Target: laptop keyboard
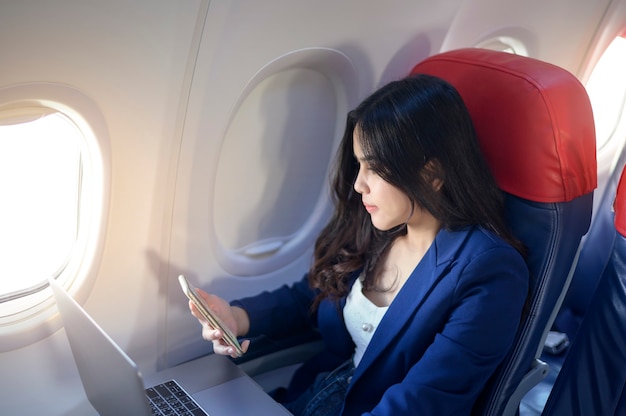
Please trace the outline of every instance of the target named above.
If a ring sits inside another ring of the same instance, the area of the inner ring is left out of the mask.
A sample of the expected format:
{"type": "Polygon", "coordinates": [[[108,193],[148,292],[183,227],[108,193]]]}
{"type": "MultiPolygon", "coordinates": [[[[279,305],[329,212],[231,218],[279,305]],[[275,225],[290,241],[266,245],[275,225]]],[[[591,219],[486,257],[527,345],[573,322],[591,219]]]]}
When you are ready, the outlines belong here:
{"type": "Polygon", "coordinates": [[[184,390],[180,386],[175,380],[170,380],[166,382],[147,389],[146,394],[152,410],[153,415],[180,416],[208,416],[184,390]]]}

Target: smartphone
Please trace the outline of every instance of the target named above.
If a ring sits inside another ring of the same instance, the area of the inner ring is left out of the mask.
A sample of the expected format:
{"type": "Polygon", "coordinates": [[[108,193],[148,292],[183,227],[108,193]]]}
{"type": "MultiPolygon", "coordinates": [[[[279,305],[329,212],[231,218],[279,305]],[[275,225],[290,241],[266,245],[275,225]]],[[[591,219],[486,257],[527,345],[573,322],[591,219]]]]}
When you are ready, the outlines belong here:
{"type": "Polygon", "coordinates": [[[178,279],[182,289],[185,294],[194,304],[203,316],[210,324],[213,328],[221,331],[223,335],[223,339],[225,343],[234,349],[235,353],[240,358],[244,353],[236,337],[232,332],[210,308],[204,300],[204,299],[197,295],[196,290],[188,281],[185,276],[179,274],[178,279]]]}

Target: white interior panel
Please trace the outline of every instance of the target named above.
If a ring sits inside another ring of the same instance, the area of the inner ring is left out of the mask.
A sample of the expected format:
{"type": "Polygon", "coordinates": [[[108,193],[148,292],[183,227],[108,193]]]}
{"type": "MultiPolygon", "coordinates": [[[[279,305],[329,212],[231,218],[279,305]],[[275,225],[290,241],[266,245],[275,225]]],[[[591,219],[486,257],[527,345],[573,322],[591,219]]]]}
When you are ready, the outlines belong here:
{"type": "Polygon", "coordinates": [[[444,42],[442,49],[447,50],[476,45],[501,36],[513,38],[523,44],[529,56],[561,66],[579,76],[581,62],[587,53],[589,44],[598,29],[598,25],[611,1],[607,0],[590,1],[584,0],[552,0],[506,1],[472,0],[462,4],[444,42]],[[535,13],[527,13],[530,9],[538,11],[535,13]]]}
{"type": "MultiPolygon", "coordinates": [[[[336,146],[343,132],[345,116],[357,98],[355,69],[347,57],[340,52],[326,48],[308,48],[280,56],[261,67],[242,89],[227,117],[223,135],[210,143],[199,136],[192,154],[195,173],[190,184],[180,183],[178,190],[195,191],[187,195],[193,202],[188,207],[196,225],[203,224],[197,229],[198,247],[187,246],[191,255],[200,247],[208,248],[202,259],[218,261],[220,271],[209,276],[197,274],[197,270],[181,267],[180,271],[189,274],[203,287],[229,299],[243,293],[255,293],[299,278],[308,269],[313,241],[327,220],[329,211],[328,180],[336,146]],[[235,282],[245,276],[251,277],[244,286],[235,282]]],[[[168,332],[164,366],[175,364],[207,350],[208,346],[198,336],[198,326],[178,306],[168,311],[167,320],[186,323],[188,330],[182,331],[179,324],[168,332]]],[[[179,289],[176,284],[170,285],[172,302],[181,305],[179,289]]],[[[181,193],[176,205],[184,206],[184,200],[181,193]]],[[[190,228],[188,224],[182,222],[181,227],[190,228]]]]}

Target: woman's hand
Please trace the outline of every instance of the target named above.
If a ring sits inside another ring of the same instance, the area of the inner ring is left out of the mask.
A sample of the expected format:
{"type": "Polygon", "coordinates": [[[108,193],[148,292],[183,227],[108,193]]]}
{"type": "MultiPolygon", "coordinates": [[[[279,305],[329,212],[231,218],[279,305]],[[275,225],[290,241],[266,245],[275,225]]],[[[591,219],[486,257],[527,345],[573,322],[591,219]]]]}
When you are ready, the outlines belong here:
{"type": "MultiPolygon", "coordinates": [[[[247,313],[243,309],[236,307],[232,307],[223,299],[215,295],[207,293],[200,289],[196,289],[197,295],[203,298],[207,304],[211,309],[230,330],[237,336],[243,336],[248,332],[249,326],[249,321],[247,313]]],[[[237,358],[236,351],[225,343],[223,339],[224,334],[220,330],[215,328],[203,317],[194,304],[190,300],[189,307],[192,315],[197,318],[202,326],[202,338],[213,343],[213,348],[215,353],[223,355],[228,355],[233,358],[237,358]]],[[[248,349],[250,342],[249,340],[244,340],[241,345],[242,351],[245,353],[248,349]]]]}

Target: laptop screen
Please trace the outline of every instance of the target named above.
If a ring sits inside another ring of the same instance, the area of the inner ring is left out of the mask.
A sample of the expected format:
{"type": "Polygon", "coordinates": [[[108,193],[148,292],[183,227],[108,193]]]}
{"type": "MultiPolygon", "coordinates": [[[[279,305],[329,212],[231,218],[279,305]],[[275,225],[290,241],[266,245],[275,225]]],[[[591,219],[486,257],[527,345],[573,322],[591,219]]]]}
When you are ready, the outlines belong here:
{"type": "Polygon", "coordinates": [[[49,279],[50,284],[60,312],[69,342],[87,398],[95,409],[102,415],[118,415],[127,414],[148,416],[152,414],[146,398],[142,377],[137,366],[68,293],[53,279],[49,279]]]}

